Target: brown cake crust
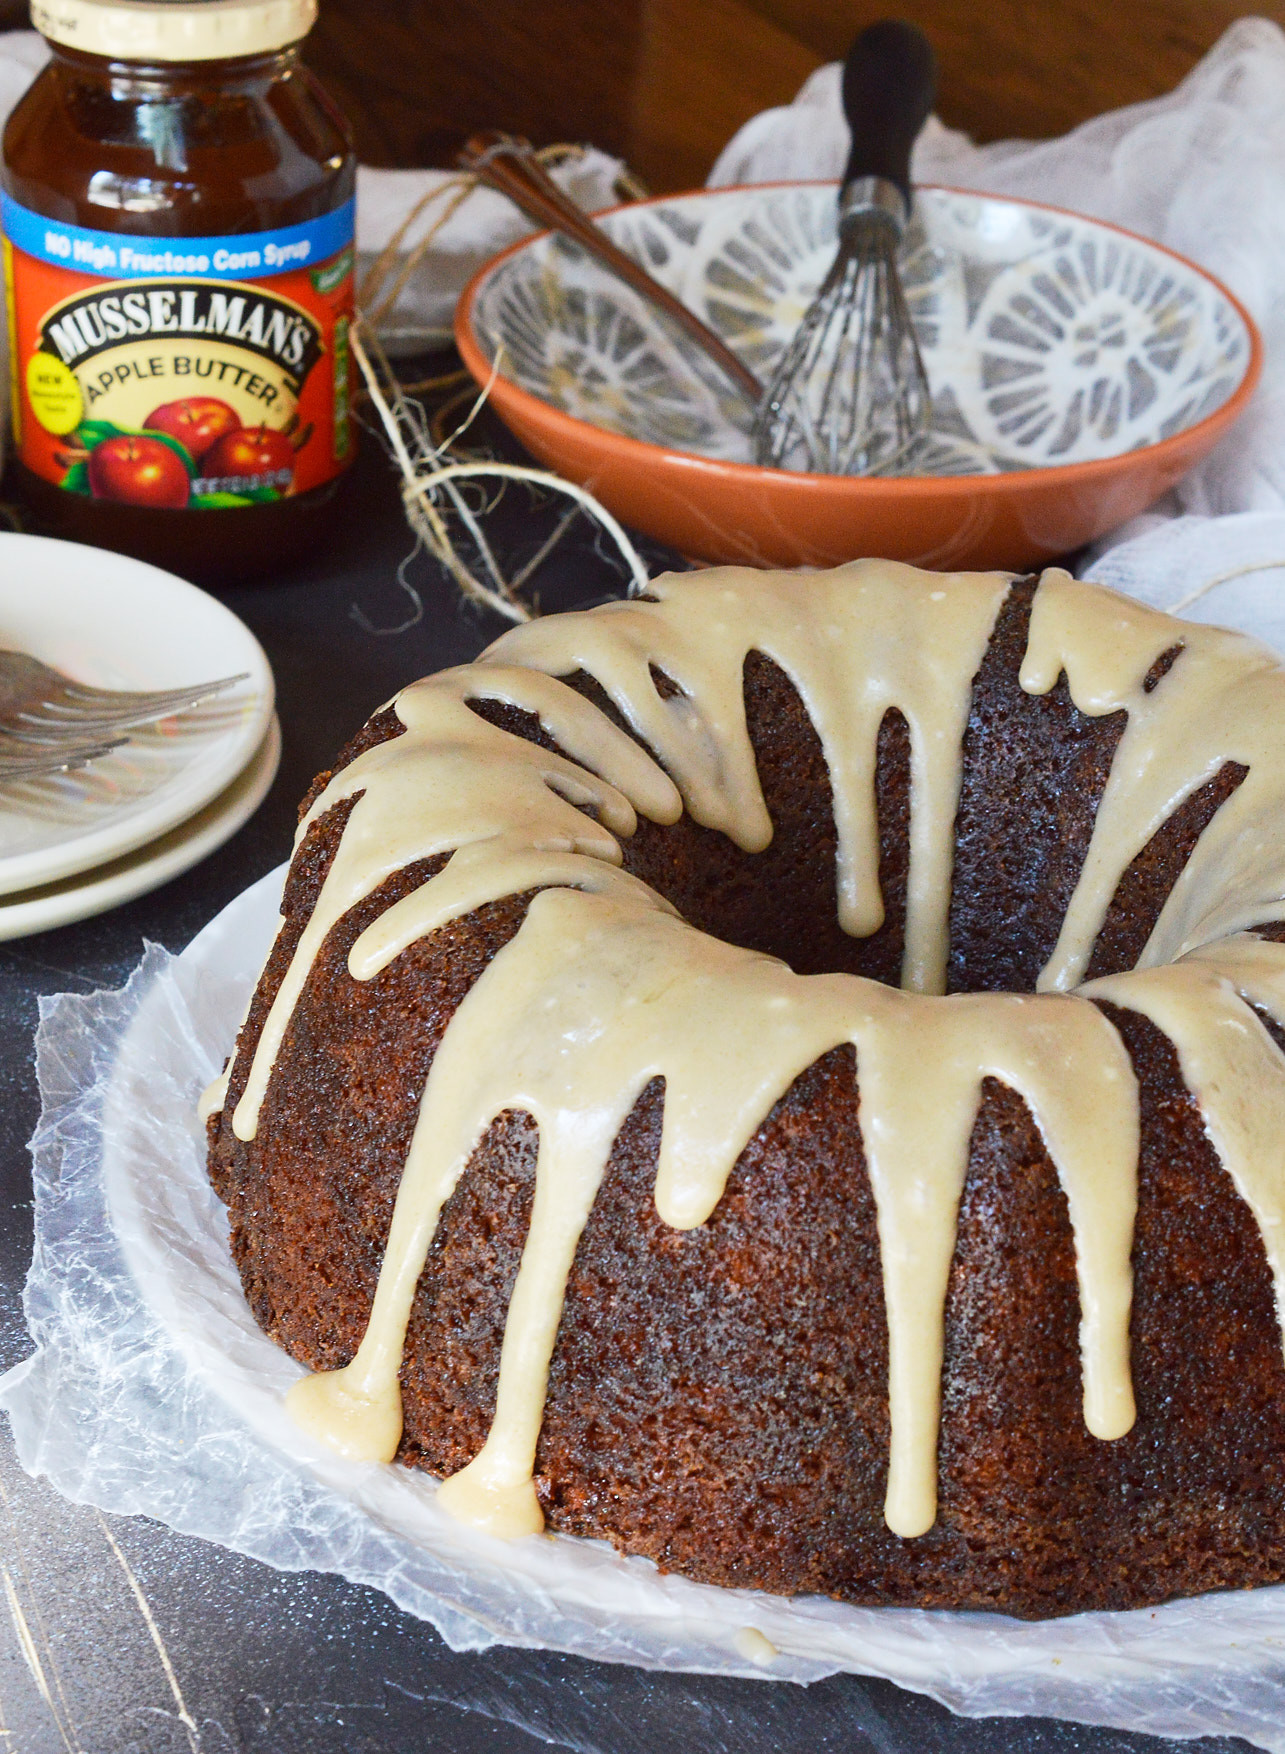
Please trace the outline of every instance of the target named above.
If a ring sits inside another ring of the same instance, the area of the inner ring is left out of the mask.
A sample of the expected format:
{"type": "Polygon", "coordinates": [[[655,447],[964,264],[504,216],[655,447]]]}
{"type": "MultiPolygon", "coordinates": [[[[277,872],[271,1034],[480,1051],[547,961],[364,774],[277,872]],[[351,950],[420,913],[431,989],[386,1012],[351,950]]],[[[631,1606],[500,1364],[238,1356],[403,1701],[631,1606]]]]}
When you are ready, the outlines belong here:
{"type": "MultiPolygon", "coordinates": [[[[857,1603],[988,1608],[1031,1617],[1124,1606],[1285,1577],[1285,1360],[1259,1229],[1215,1155],[1166,1037],[1139,1015],[1107,1006],[1139,1074],[1143,1122],[1132,1335],[1137,1424],[1109,1444],[1089,1435],[1082,1417],[1075,1254],[1065,1196],[1025,1102],[992,1078],[977,1116],[947,1299],[939,1517],[928,1535],[903,1541],[882,1520],[888,1456],[887,1341],[874,1204],[858,1129],[860,1069],[851,1048],[833,1049],[795,1081],[746,1148],[711,1219],[693,1231],[670,1230],[655,1213],[654,1180],[664,1091],[648,1086],[622,1129],[572,1270],[550,1378],[535,1481],[550,1527],[612,1541],[693,1578],[784,1593],[818,1591],[857,1603]]],[[[403,870],[340,921],[323,946],[281,1047],[253,1145],[236,1141],[226,1118],[211,1121],[211,1174],[230,1211],[234,1251],[256,1320],[305,1365],[331,1369],[351,1359],[367,1321],[403,1160],[431,1058],[458,1003],[522,920],[530,896],[507,897],[432,933],[360,986],[346,972],[348,949],[370,921],[442,865],[442,859],[403,870]]],[[[1019,584],[1009,598],[974,686],[957,823],[950,989],[1030,988],[1054,943],[1125,721],[1080,715],[1064,685],[1034,698],[1016,684],[1032,590],[1019,584]]],[[[895,982],[901,953],[909,821],[908,733],[899,714],[884,720],[876,779],[887,923],[869,940],[850,939],[835,923],[835,837],[829,780],[819,742],[787,677],[754,653],[745,666],[747,718],[776,835],[768,852],[751,856],[686,817],[667,829],[644,821],[624,847],[624,862],[701,929],[784,958],[801,973],[838,969],[895,982]]],[[[509,1112],[493,1123],[445,1210],[417,1291],[403,1364],[404,1462],[449,1475],[480,1449],[494,1410],[500,1344],[533,1196],[536,1131],[529,1117],[509,1112]]],[[[1131,967],[1198,834],[1245,773],[1227,767],[1163,828],[1121,881],[1091,972],[1131,967]]],[[[353,805],[341,803],[310,828],[287,883],[285,926],[246,1024],[223,1116],[235,1109],[257,1035],[353,805]]],[[[548,742],[534,718],[480,702],[474,709],[517,733],[548,742]]],[[[385,712],[340,757],[335,771],[400,725],[385,712]]],[[[570,680],[602,705],[596,683],[570,680]]]]}

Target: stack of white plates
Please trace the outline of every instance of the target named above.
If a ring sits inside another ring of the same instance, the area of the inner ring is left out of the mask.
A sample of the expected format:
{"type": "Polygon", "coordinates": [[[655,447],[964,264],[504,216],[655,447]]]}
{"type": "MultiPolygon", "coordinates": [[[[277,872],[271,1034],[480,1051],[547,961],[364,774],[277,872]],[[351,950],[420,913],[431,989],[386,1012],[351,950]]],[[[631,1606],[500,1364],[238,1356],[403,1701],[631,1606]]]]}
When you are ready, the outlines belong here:
{"type": "Polygon", "coordinates": [[[263,800],[277,769],[281,751],[271,668],[257,640],[237,617],[208,594],[163,571],[99,549],[24,535],[0,533],[0,647],[28,652],[84,683],[124,690],[166,689],[246,672],[245,680],[202,705],[157,723],[127,731],[128,742],[79,771],[0,782],[0,939],[16,938],[88,917],[145,893],[192,866],[227,840],[263,800]]]}

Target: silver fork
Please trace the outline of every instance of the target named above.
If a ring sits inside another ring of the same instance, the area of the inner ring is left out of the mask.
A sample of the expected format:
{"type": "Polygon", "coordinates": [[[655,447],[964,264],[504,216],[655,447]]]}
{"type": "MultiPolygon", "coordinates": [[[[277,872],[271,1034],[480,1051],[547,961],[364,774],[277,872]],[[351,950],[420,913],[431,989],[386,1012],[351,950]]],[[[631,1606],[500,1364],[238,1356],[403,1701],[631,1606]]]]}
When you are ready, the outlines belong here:
{"type": "Polygon", "coordinates": [[[6,738],[0,741],[0,783],[80,768],[108,753],[127,739],[120,738],[68,747],[54,747],[20,742],[6,738]]]}
{"type": "Polygon", "coordinates": [[[0,649],[0,737],[67,753],[73,744],[83,752],[92,744],[97,755],[123,740],[110,737],[113,732],[148,723],[198,705],[247,678],[248,672],[182,688],[141,692],[102,689],[77,682],[28,654],[0,649]]]}

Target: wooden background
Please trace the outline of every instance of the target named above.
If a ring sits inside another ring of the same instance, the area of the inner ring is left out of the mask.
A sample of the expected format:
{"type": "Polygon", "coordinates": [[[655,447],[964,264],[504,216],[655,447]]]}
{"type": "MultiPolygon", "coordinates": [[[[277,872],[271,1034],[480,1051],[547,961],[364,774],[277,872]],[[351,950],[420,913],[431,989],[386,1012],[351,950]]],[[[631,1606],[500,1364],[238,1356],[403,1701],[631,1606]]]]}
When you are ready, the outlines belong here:
{"type": "MultiPolygon", "coordinates": [[[[813,67],[841,55],[859,27],[892,11],[917,23],[933,38],[942,64],[938,114],[979,139],[1057,134],[1101,110],[1167,91],[1246,7],[1237,0],[321,0],[321,17],[306,54],[353,120],[363,161],[388,166],[447,164],[469,131],[501,126],[537,141],[588,140],[621,155],[657,191],[697,185],[736,126],[759,109],[789,100],[813,67]]],[[[0,0],[0,27],[26,22],[24,0],[0,0]]],[[[1285,26],[1285,0],[1266,0],[1257,10],[1285,26]]]]}

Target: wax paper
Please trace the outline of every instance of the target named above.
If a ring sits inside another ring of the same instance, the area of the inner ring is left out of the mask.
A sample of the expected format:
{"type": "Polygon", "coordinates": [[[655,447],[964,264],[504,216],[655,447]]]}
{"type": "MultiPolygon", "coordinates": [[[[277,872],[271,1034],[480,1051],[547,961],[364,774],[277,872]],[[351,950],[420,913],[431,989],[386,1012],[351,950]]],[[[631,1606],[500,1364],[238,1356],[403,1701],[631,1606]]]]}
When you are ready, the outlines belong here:
{"type": "Polygon", "coordinates": [[[294,1431],[281,1397],[299,1370],[254,1327],[228,1254],[224,1213],[205,1182],[195,1097],[222,1064],[274,925],[280,871],[241,896],[177,959],[152,946],[124,991],[43,1001],[37,1052],[44,1111],[35,1139],[36,1246],[25,1305],[36,1353],[0,1380],[21,1462],[75,1500],[148,1515],[285,1569],[325,1569],[383,1590],[403,1609],[432,1623],[455,1650],[534,1645],[639,1667],[806,1682],[840,1671],[882,1675],[966,1714],[1040,1714],[1173,1736],[1232,1733],[1285,1754],[1285,1588],[1224,1595],[1128,1614],[1097,1614],[1034,1625],[988,1615],[857,1609],[813,1598],[793,1601],[687,1583],[594,1543],[544,1536],[507,1544],[465,1529],[436,1509],[433,1482],[395,1466],[347,1464],[294,1431]]]}

